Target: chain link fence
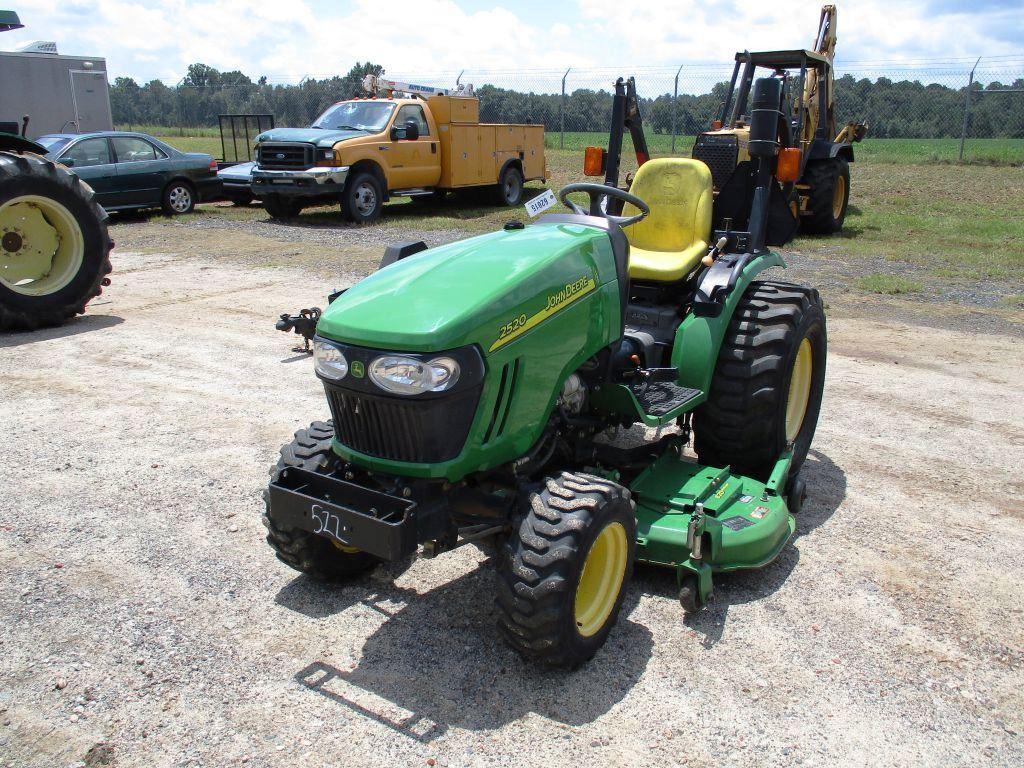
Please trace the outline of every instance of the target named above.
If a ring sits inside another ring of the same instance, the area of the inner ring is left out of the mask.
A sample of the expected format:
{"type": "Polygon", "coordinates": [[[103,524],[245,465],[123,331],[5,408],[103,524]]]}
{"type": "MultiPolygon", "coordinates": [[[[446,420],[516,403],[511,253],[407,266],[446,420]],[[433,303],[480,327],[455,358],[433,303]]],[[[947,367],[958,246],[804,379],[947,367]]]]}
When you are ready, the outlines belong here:
{"type": "MultiPolygon", "coordinates": [[[[684,65],[676,67],[654,67],[530,70],[477,70],[425,72],[386,72],[388,78],[448,87],[472,82],[481,103],[481,121],[545,124],[550,148],[574,149],[600,141],[609,128],[613,86],[617,77],[635,75],[652,152],[688,152],[693,137],[717,118],[732,71],[731,66],[684,65]]],[[[1024,139],[1024,56],[964,61],[905,63],[869,62],[836,67],[837,121],[868,122],[870,139],[1024,139]]],[[[362,74],[379,68],[359,64],[346,75],[311,76],[289,82],[264,77],[254,81],[240,73],[220,73],[205,66],[172,88],[157,81],[141,86],[119,77],[111,87],[115,123],[124,126],[168,126],[183,134],[198,129],[215,130],[219,113],[271,113],[279,126],[306,126],[331,104],[359,94],[362,74]]]]}

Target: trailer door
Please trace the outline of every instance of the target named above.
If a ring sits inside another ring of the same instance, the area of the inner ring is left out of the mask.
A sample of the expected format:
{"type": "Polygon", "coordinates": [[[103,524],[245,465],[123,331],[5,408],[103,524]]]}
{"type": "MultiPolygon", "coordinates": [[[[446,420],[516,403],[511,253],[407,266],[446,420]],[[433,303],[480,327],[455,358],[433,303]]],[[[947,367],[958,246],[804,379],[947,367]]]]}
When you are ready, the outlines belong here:
{"type": "Polygon", "coordinates": [[[106,72],[89,70],[70,70],[72,98],[78,132],[83,133],[108,130],[112,129],[109,105],[109,95],[106,72]]]}

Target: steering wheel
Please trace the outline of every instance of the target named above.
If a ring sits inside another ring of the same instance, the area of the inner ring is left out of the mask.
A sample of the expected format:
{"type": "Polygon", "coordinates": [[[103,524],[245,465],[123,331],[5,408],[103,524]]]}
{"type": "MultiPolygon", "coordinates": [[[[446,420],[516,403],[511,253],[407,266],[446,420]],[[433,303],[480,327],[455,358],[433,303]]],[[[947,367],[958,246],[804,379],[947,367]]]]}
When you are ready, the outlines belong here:
{"type": "Polygon", "coordinates": [[[605,196],[615,198],[631,204],[640,210],[640,213],[632,216],[619,216],[606,213],[601,213],[605,218],[621,227],[629,226],[638,222],[651,213],[648,204],[639,198],[613,186],[591,183],[574,183],[563,187],[559,194],[559,200],[577,215],[597,215],[590,212],[600,210],[600,199],[605,196]],[[586,192],[590,198],[590,211],[585,210],[575,203],[567,199],[568,195],[575,192],[586,192]]]}

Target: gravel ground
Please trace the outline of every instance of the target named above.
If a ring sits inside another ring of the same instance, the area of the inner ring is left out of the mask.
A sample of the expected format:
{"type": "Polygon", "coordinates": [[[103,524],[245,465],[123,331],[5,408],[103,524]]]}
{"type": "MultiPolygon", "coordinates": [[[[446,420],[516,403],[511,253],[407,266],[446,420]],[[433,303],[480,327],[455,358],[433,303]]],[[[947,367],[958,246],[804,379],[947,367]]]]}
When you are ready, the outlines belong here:
{"type": "Polygon", "coordinates": [[[275,314],[311,304],[367,267],[347,261],[334,281],[311,280],[308,271],[207,259],[190,247],[161,254],[129,252],[121,231],[113,284],[84,317],[61,329],[0,337],[0,419],[5,432],[0,461],[0,765],[21,768],[62,766],[721,765],[1020,766],[1024,761],[1024,603],[1021,599],[1024,499],[1024,346],[1018,337],[930,328],[867,317],[853,304],[830,303],[830,356],[825,405],[807,473],[809,493],[794,540],[770,568],[720,579],[710,609],[684,622],[670,571],[640,569],[609,643],[586,668],[571,674],[534,670],[503,646],[494,627],[493,574],[471,547],[336,588],[313,583],[278,564],[263,541],[260,494],[279,445],[327,409],[307,357],[291,353],[292,340],[272,330],[275,314]]]}

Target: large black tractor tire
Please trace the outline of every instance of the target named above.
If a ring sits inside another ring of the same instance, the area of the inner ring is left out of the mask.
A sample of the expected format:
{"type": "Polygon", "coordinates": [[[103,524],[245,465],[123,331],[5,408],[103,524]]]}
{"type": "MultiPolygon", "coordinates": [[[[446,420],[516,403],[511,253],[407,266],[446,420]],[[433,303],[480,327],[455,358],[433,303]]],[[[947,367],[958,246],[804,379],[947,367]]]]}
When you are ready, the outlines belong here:
{"type": "Polygon", "coordinates": [[[522,172],[514,165],[508,165],[503,169],[494,193],[495,202],[499,205],[511,207],[519,205],[522,199],[524,186],[524,178],[522,172]]]}
{"type": "Polygon", "coordinates": [[[805,232],[813,234],[832,234],[841,231],[849,205],[850,187],[850,175],[848,162],[842,158],[808,162],[804,175],[803,180],[809,187],[808,215],[802,217],[801,226],[805,232]]]}
{"type": "MultiPolygon", "coordinates": [[[[263,492],[266,508],[262,520],[268,532],[266,539],[278,558],[288,566],[317,580],[330,581],[346,580],[372,569],[381,562],[378,558],[359,551],[340,548],[328,539],[308,532],[283,526],[269,516],[269,492],[263,492]]],[[[272,480],[276,480],[284,468],[297,467],[313,472],[328,474],[338,469],[340,460],[330,447],[334,434],[332,422],[315,421],[307,428],[296,432],[293,441],[283,446],[277,464],[269,470],[272,480]]]]}
{"type": "Polygon", "coordinates": [[[792,444],[794,454],[789,477],[796,477],[804,461],[813,438],[821,406],[827,351],[826,320],[818,290],[784,282],[753,282],[742,297],[729,324],[717,360],[707,401],[695,411],[693,424],[696,453],[702,463],[717,467],[731,466],[734,471],[766,481],[780,455],[792,444]]]}
{"type": "Polygon", "coordinates": [[[303,208],[302,204],[298,201],[287,197],[282,197],[278,195],[271,195],[266,197],[262,200],[264,208],[271,218],[277,220],[285,220],[297,217],[302,212],[303,208]]]}
{"type": "Polygon", "coordinates": [[[632,572],[635,549],[636,526],[635,509],[629,490],[611,481],[591,475],[564,472],[557,477],[547,479],[542,490],[530,494],[529,507],[504,544],[498,571],[499,631],[522,657],[548,666],[574,668],[591,659],[606,640],[615,623],[632,572]]]}
{"type": "Polygon", "coordinates": [[[59,325],[84,312],[89,301],[101,294],[105,277],[112,271],[109,256],[113,244],[108,233],[106,212],[95,202],[92,190],[68,169],[33,153],[0,152],[0,331],[33,329],[59,325]],[[38,258],[37,245],[46,253],[52,244],[53,256],[48,273],[28,274],[24,268],[27,259],[38,258]]]}
{"type": "Polygon", "coordinates": [[[384,191],[379,179],[371,172],[362,172],[357,174],[346,183],[342,199],[342,208],[348,220],[358,224],[364,224],[374,222],[380,217],[384,202],[384,191]]]}

